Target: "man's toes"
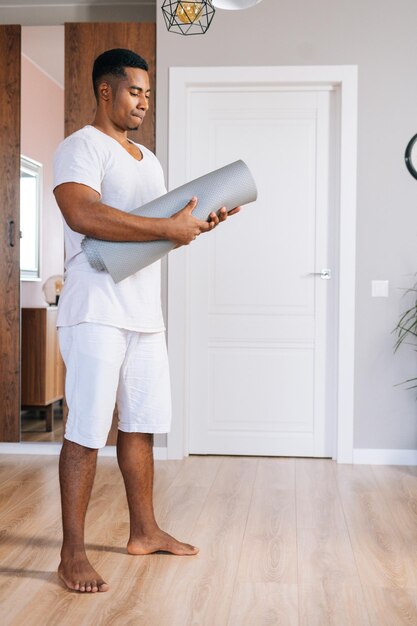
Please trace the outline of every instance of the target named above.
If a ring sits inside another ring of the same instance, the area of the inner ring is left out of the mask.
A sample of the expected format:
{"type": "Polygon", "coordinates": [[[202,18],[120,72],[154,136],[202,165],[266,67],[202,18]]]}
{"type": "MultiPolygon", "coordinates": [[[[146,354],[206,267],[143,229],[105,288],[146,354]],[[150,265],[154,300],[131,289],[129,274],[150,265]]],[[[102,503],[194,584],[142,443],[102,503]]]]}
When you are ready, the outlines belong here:
{"type": "Polygon", "coordinates": [[[199,551],[200,550],[196,547],[189,544],[186,544],[187,551],[191,551],[193,554],[197,554],[199,551]]]}
{"type": "Polygon", "coordinates": [[[93,580],[91,584],[91,592],[95,593],[96,592],[98,591],[98,587],[97,582],[96,580],[93,580]]]}
{"type": "Polygon", "coordinates": [[[92,588],[92,585],[90,583],[86,583],[85,588],[86,592],[91,592],[92,588]]]}
{"type": "Polygon", "coordinates": [[[101,581],[103,580],[99,581],[97,587],[98,585],[98,591],[100,592],[104,592],[108,591],[109,587],[109,585],[103,581],[101,581]]]}
{"type": "Polygon", "coordinates": [[[172,546],[172,551],[177,554],[182,555],[193,555],[198,554],[199,550],[197,547],[190,545],[192,544],[181,543],[177,542],[177,544],[172,546]]]}
{"type": "Polygon", "coordinates": [[[85,592],[85,585],[86,584],[82,583],[79,588],[80,593],[81,592],[85,592]]]}
{"type": "Polygon", "coordinates": [[[190,544],[182,543],[180,546],[181,551],[185,553],[196,553],[198,552],[198,548],[190,544]]]}

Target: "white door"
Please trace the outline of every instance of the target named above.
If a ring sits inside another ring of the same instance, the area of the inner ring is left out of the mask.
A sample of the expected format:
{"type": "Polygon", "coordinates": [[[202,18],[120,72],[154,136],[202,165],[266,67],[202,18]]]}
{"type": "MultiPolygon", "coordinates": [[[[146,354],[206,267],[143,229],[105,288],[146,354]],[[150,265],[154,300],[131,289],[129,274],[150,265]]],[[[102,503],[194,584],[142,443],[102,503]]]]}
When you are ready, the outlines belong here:
{"type": "Polygon", "coordinates": [[[333,199],[331,163],[335,140],[332,122],[334,92],[330,89],[245,89],[233,87],[195,89],[189,96],[187,122],[187,180],[240,158],[249,165],[258,186],[258,199],[209,235],[201,237],[184,252],[187,256],[187,357],[185,361],[188,394],[186,399],[190,453],[301,456],[330,456],[334,453],[335,415],[332,391],[335,386],[336,355],[329,342],[334,335],[336,310],[334,303],[337,253],[330,230],[337,232],[334,216],[329,215],[333,199]],[[330,269],[330,280],[315,274],[330,269]]]}

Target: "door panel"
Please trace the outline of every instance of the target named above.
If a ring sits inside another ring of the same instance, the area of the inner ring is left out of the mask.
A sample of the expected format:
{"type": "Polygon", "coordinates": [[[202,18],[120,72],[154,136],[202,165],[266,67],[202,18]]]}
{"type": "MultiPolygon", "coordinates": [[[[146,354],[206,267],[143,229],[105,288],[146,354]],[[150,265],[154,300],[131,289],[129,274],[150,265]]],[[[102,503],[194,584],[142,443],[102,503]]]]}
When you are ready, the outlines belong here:
{"type": "Polygon", "coordinates": [[[20,438],[20,394],[19,387],[20,335],[20,246],[19,237],[20,221],[19,217],[20,177],[20,95],[21,31],[20,26],[10,25],[1,25],[0,30],[0,58],[4,61],[0,65],[0,200],[1,246],[0,271],[0,442],[18,442],[20,438]]]}
{"type": "Polygon", "coordinates": [[[66,23],[65,28],[65,136],[69,135],[92,121],[96,107],[91,78],[93,62],[98,55],[111,48],[129,48],[147,60],[149,67],[149,77],[151,86],[150,107],[143,124],[139,130],[130,132],[129,137],[134,141],[141,143],[154,152],[155,148],[155,60],[156,54],[155,23],[66,23]]]}
{"type": "Polygon", "coordinates": [[[191,453],[315,456],[329,455],[325,434],[327,311],[332,282],[309,274],[332,266],[328,251],[330,91],[230,90],[195,89],[189,96],[189,144],[187,148],[190,179],[240,158],[248,164],[258,185],[258,200],[209,236],[202,238],[188,250],[189,320],[189,439],[191,453]]]}
{"type": "MultiPolygon", "coordinates": [[[[130,139],[146,146],[153,152],[155,151],[155,62],[156,52],[155,23],[67,23],[65,27],[65,136],[71,134],[93,120],[96,104],[92,86],[91,76],[94,59],[104,51],[114,48],[130,48],[148,61],[151,91],[148,111],[144,122],[139,131],[128,132],[130,139]]],[[[115,445],[117,438],[117,411],[115,410],[112,427],[106,445],[115,445]]]]}

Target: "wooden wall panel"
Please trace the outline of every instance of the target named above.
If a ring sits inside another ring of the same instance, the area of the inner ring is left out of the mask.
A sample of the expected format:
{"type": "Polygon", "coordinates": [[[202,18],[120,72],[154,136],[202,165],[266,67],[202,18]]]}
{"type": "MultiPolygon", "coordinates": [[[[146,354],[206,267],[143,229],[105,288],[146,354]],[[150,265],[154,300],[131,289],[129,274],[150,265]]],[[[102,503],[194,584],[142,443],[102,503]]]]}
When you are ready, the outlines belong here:
{"type": "Polygon", "coordinates": [[[0,262],[0,442],[18,442],[20,438],[20,392],[19,388],[20,350],[20,247],[19,235],[20,223],[19,217],[20,181],[20,102],[21,30],[18,25],[0,25],[0,32],[0,102],[0,235],[1,239],[0,262]]]}
{"type": "Polygon", "coordinates": [[[144,145],[154,152],[155,148],[155,87],[156,25],[152,23],[67,23],[65,27],[65,132],[66,136],[70,134],[87,124],[92,122],[96,106],[91,77],[93,64],[96,57],[103,52],[112,48],[125,48],[130,49],[145,58],[149,65],[149,74],[151,89],[150,107],[143,124],[138,131],[129,132],[129,137],[133,140],[144,145]]]}

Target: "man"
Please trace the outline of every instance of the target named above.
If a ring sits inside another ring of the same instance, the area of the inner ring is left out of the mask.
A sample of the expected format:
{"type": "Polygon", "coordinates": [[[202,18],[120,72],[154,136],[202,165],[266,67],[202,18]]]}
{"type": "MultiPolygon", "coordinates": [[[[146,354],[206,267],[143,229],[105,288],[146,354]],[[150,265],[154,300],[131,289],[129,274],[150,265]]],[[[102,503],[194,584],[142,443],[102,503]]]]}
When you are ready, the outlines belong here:
{"type": "Polygon", "coordinates": [[[112,420],[113,409],[116,401],[119,417],[117,447],[117,458],[124,479],[130,515],[130,535],[127,546],[128,553],[141,555],[163,550],[178,555],[195,555],[199,550],[172,537],[158,528],[153,509],[153,433],[168,433],[171,419],[169,375],[160,298],[160,261],[117,284],[105,273],[92,269],[81,249],[81,241],[85,235],[111,241],[143,241],[167,239],[179,246],[188,244],[201,234],[210,231],[227,216],[225,207],[210,215],[207,222],[196,219],[192,213],[198,199],[193,197],[184,208],[168,220],[133,216],[128,212],[165,193],[163,172],[155,156],[146,148],[129,140],[126,132],[140,128],[147,111],[150,89],[146,61],[130,50],[116,49],[105,52],[96,59],[93,70],[93,84],[97,102],[97,110],[93,123],[76,132],[60,144],[56,153],[54,193],[65,220],[66,280],[59,304],[57,325],[61,350],[67,368],[66,395],[69,411],[59,466],[63,528],[63,543],[58,574],[69,589],[85,592],[107,591],[108,585],[90,564],[85,551],[84,536],[85,517],[95,474],[98,449],[105,445],[112,420]]]}

